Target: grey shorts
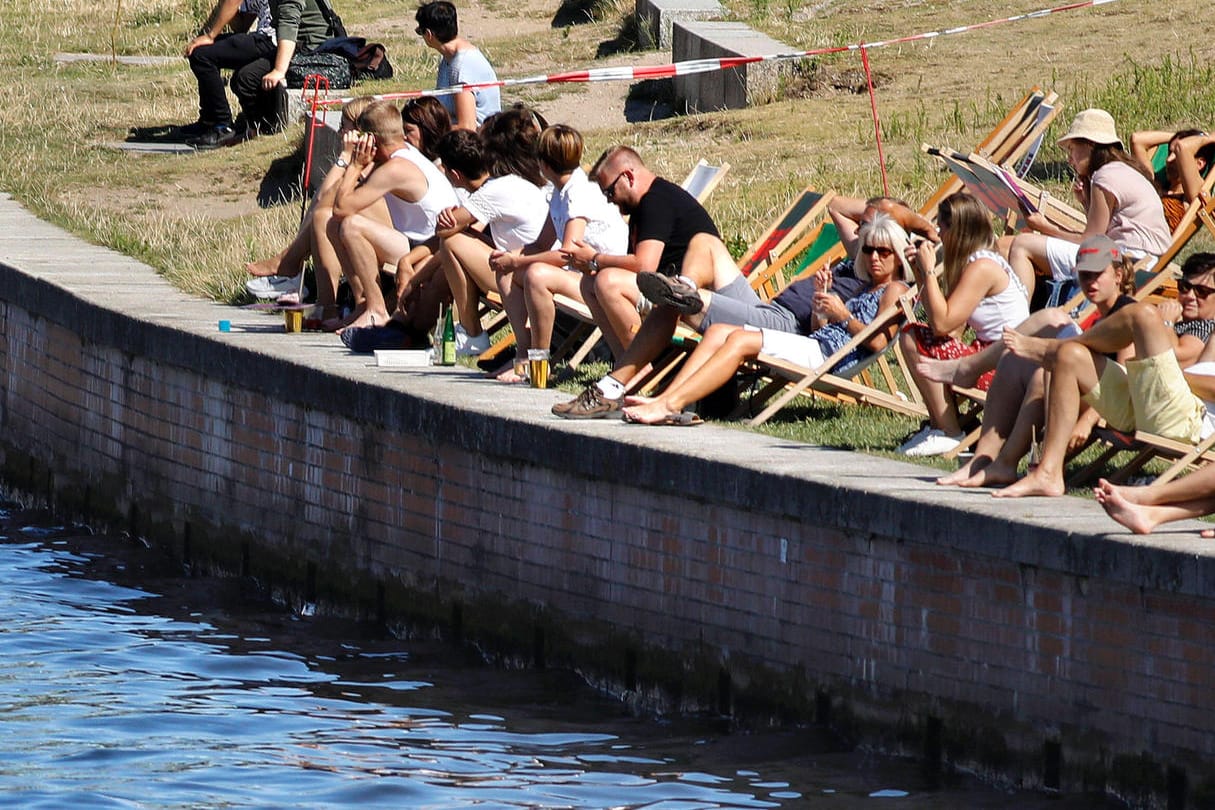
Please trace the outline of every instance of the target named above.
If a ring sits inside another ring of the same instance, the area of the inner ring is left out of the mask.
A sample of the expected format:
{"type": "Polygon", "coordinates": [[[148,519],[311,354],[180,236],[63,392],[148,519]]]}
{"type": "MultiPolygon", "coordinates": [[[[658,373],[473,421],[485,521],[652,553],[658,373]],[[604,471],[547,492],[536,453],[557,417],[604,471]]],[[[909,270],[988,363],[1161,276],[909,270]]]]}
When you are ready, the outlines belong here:
{"type": "Polygon", "coordinates": [[[745,303],[738,300],[714,293],[702,319],[702,331],[717,322],[739,326],[750,326],[777,331],[796,333],[798,329],[798,323],[793,313],[783,306],[770,302],[745,303]]]}

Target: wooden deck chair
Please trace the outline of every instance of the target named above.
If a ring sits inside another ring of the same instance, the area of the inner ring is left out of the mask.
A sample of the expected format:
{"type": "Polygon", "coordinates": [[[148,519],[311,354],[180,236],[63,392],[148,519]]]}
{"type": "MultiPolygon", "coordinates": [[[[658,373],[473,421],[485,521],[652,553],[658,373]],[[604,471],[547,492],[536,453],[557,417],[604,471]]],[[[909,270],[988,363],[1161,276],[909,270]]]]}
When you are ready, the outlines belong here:
{"type": "Polygon", "coordinates": [[[812,186],[807,186],[792,202],[750,246],[737,263],[741,273],[751,279],[771,265],[774,255],[779,256],[795,240],[816,224],[826,220],[828,205],[835,193],[831,192],[818,193],[812,186]]]}
{"type": "Polygon", "coordinates": [[[717,187],[731,168],[730,164],[723,161],[719,166],[714,166],[701,158],[680,184],[682,188],[703,204],[717,187]]]}
{"type": "Polygon", "coordinates": [[[1172,480],[1190,468],[1215,462],[1215,433],[1194,444],[1177,441],[1143,431],[1127,434],[1103,425],[1094,429],[1090,438],[1081,450],[1099,444],[1103,446],[1097,457],[1068,477],[1068,485],[1074,487],[1088,485],[1119,453],[1134,453],[1132,457],[1108,477],[1114,483],[1123,483],[1141,471],[1151,460],[1160,459],[1170,462],[1166,470],[1154,479],[1154,483],[1162,484],[1172,480]]]}
{"type": "Polygon", "coordinates": [[[917,290],[913,288],[903,294],[895,304],[878,313],[872,322],[853,336],[847,344],[829,357],[819,369],[810,369],[762,354],[755,363],[771,381],[752,396],[748,402],[740,406],[740,412],[763,403],[763,409],[748,421],[749,426],[761,425],[801,393],[806,392],[851,402],[870,404],[908,415],[923,417],[927,415],[923,406],[895,390],[885,391],[855,379],[887,352],[897,348],[897,340],[892,340],[885,351],[869,354],[863,359],[840,369],[835,368],[841,359],[881,330],[905,321],[911,310],[917,290]]]}
{"type": "MultiPolygon", "coordinates": [[[[1041,144],[1043,135],[1059,111],[1058,95],[1035,86],[1018,102],[979,144],[973,152],[1003,165],[1018,165],[1025,162],[1028,156],[1027,170],[1041,144]]],[[[962,189],[961,181],[954,175],[944,180],[921,208],[921,213],[933,220],[940,201],[962,189]]]]}

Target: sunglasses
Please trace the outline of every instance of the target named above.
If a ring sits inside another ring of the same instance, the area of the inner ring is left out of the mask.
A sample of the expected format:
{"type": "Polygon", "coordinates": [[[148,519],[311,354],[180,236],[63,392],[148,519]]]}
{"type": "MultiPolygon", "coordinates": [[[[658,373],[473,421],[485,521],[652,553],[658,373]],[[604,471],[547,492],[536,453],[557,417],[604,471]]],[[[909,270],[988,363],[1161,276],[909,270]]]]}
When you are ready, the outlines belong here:
{"type": "Polygon", "coordinates": [[[885,246],[863,245],[860,251],[865,255],[871,255],[876,253],[880,258],[884,259],[894,255],[895,253],[894,249],[885,246]]]}
{"type": "Polygon", "coordinates": [[[1185,279],[1180,279],[1177,283],[1177,287],[1179,294],[1184,294],[1192,292],[1199,300],[1204,300],[1215,293],[1215,288],[1208,286],[1195,284],[1185,279]]]}
{"type": "Polygon", "coordinates": [[[606,200],[611,203],[615,201],[616,191],[616,187],[621,178],[628,173],[628,169],[619,173],[608,186],[603,188],[603,193],[606,200]]]}

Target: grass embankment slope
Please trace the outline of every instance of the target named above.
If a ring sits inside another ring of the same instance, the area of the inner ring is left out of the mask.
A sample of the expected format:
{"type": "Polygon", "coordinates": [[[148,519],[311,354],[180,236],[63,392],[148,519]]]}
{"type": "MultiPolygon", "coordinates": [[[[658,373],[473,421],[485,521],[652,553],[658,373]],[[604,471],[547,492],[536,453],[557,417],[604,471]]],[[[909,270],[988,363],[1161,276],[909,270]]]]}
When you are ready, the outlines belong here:
{"type": "MultiPolygon", "coordinates": [[[[184,60],[162,68],[52,61],[58,51],[177,56],[210,7],[206,0],[153,0],[124,4],[78,0],[9,0],[0,22],[0,186],[42,215],[85,237],[143,259],[187,292],[225,301],[237,301],[244,278],[242,262],[271,253],[294,231],[299,203],[261,206],[257,193],[298,170],[299,127],[229,149],[186,156],[131,155],[104,148],[102,142],[122,140],[129,126],[192,121],[196,107],[195,83],[184,60]]],[[[1202,24],[1208,9],[1196,0],[1120,0],[1106,5],[872,51],[890,190],[917,205],[941,182],[941,169],[918,150],[922,141],[969,151],[1031,85],[1040,84],[1059,92],[1064,109],[1051,134],[1061,134],[1074,112],[1091,105],[1111,110],[1126,138],[1133,129],[1215,125],[1212,63],[1215,47],[1202,24]]],[[[787,97],[759,108],[629,124],[615,111],[628,90],[625,83],[528,87],[504,96],[533,103],[554,121],[570,121],[588,134],[588,157],[613,141],[635,145],[659,171],[678,178],[696,159],[727,160],[735,167],[708,205],[731,244],[746,244],[807,184],[865,197],[882,189],[870,110],[857,53],[814,59],[789,86],[787,97]]],[[[631,3],[599,9],[600,20],[554,27],[555,3],[483,1],[459,4],[465,29],[507,78],[597,65],[666,61],[661,55],[629,52],[631,3]]],[[[727,0],[732,15],[801,50],[884,39],[1016,15],[1047,6],[1042,0],[878,0],[868,3],[727,0]]],[[[365,93],[431,87],[435,57],[413,35],[413,5],[374,0],[343,0],[339,9],[351,31],[387,44],[398,75],[393,81],[364,86],[365,93]]],[[[1039,159],[1038,181],[1065,195],[1061,152],[1050,144],[1039,159]]],[[[886,431],[865,431],[846,421],[815,440],[855,447],[858,432],[887,447],[886,431]]],[[[888,432],[902,432],[907,423],[896,420],[888,432]]]]}

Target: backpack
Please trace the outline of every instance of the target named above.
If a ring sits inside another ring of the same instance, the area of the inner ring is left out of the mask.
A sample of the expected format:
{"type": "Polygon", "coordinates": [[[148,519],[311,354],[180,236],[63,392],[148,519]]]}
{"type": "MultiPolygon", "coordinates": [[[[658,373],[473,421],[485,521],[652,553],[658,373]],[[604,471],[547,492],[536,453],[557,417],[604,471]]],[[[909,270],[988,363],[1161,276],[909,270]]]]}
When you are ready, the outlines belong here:
{"type": "Polygon", "coordinates": [[[391,79],[394,72],[387,55],[385,47],[379,43],[370,43],[361,48],[350,61],[354,80],[358,81],[364,79],[391,79]]]}
{"type": "Polygon", "coordinates": [[[306,76],[316,74],[328,80],[330,89],[348,89],[352,83],[352,76],[350,62],[346,57],[336,53],[315,52],[308,54],[293,55],[285,76],[287,87],[294,89],[302,88],[306,76]]]}

